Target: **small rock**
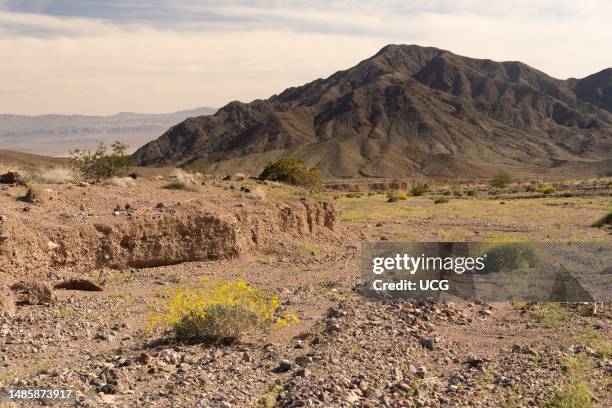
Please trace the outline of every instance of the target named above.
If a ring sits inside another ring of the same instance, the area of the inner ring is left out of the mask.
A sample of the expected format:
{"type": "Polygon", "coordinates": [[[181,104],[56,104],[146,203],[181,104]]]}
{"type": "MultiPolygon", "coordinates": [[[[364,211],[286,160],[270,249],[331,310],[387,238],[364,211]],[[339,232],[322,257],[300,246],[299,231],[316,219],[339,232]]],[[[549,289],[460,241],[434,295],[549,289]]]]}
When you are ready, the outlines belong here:
{"type": "Polygon", "coordinates": [[[273,371],[276,373],[283,373],[288,371],[292,369],[293,365],[291,361],[285,359],[280,361],[278,365],[273,371]]]}

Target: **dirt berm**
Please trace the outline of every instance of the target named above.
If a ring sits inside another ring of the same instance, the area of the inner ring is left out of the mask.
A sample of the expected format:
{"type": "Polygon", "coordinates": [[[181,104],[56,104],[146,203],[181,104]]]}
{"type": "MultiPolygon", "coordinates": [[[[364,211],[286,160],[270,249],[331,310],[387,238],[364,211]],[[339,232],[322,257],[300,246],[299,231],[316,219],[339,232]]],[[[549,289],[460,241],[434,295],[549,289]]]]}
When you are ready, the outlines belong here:
{"type": "Polygon", "coordinates": [[[55,268],[74,267],[97,268],[150,267],[213,259],[230,259],[253,252],[281,252],[289,250],[292,245],[307,236],[314,240],[336,239],[338,212],[332,203],[313,201],[300,201],[293,203],[274,203],[228,202],[226,209],[213,206],[196,199],[171,206],[130,213],[122,211],[113,217],[103,217],[99,220],[89,219],[64,225],[42,225],[23,221],[23,214],[9,214],[3,228],[5,239],[0,244],[0,271],[9,274],[35,268],[55,268]]]}

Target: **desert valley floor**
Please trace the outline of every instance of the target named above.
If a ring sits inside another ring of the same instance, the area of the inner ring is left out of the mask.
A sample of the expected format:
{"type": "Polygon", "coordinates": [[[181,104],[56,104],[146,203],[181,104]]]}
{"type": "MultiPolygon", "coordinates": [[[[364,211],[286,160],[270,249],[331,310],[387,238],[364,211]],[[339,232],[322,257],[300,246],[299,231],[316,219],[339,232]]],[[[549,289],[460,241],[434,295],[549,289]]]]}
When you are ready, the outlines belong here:
{"type": "Polygon", "coordinates": [[[611,242],[610,229],[590,226],[610,210],[612,189],[610,179],[564,181],[557,184],[553,192],[542,194],[517,183],[514,189],[492,192],[486,183],[457,184],[433,183],[429,194],[388,203],[386,193],[366,190],[361,192],[331,191],[311,193],[304,190],[250,179],[200,178],[190,190],[164,189],[173,178],[159,176],[100,183],[41,184],[38,203],[24,202],[24,186],[0,184],[0,305],[10,310],[0,312],[0,386],[41,386],[74,388],[79,406],[156,407],[350,407],[544,407],[568,387],[589,387],[597,407],[612,406],[610,345],[612,308],[601,304],[594,316],[588,304],[534,304],[474,302],[406,303],[371,302],[360,296],[359,255],[361,241],[559,241],[570,240],[611,242]],[[185,344],[172,341],[162,330],[148,327],[148,318],[158,301],[180,285],[190,285],[205,277],[243,280],[254,287],[273,289],[284,306],[296,314],[300,322],[228,345],[185,344]],[[102,291],[51,289],[55,284],[76,278],[85,280],[102,291]],[[450,201],[435,205],[431,197],[446,196],[450,201]]]}

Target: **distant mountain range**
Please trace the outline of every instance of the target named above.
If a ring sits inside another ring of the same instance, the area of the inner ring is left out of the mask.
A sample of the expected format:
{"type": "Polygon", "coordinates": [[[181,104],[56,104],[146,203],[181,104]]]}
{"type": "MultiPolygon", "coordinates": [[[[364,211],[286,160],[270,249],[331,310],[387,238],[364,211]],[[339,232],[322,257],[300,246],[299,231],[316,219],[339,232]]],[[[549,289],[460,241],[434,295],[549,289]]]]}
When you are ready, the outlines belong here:
{"type": "Polygon", "coordinates": [[[608,68],[582,79],[558,80],[521,62],[501,62],[463,57],[441,49],[411,45],[389,45],[354,67],[298,87],[288,89],[265,100],[256,100],[250,103],[232,102],[220,109],[215,115],[190,118],[171,128],[160,137],[135,151],[132,162],[139,165],[186,165],[200,161],[218,172],[238,171],[256,173],[270,160],[288,154],[304,158],[309,164],[317,166],[324,176],[338,178],[428,176],[451,177],[472,177],[487,176],[501,169],[526,174],[566,173],[612,174],[612,69],[608,68]]]}
{"type": "Polygon", "coordinates": [[[128,144],[133,151],[157,137],[164,132],[171,126],[190,117],[214,114],[217,109],[209,108],[199,108],[193,110],[189,110],[166,114],[119,113],[111,116],[57,115],[28,116],[20,115],[0,115],[0,148],[24,152],[49,155],[66,155],[71,150],[78,148],[95,148],[102,142],[108,145],[118,140],[128,144]]]}

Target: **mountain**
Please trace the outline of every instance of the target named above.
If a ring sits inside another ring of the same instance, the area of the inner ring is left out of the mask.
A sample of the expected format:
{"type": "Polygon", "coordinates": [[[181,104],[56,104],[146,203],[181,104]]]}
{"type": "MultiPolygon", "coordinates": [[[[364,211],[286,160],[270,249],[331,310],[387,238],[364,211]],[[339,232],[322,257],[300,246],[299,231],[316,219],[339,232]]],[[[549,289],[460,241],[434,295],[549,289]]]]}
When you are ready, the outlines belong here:
{"type": "Polygon", "coordinates": [[[612,115],[609,103],[610,69],[580,80],[558,80],[520,62],[497,62],[460,56],[441,49],[411,45],[388,45],[372,57],[351,68],[301,86],[288,89],[265,100],[256,100],[250,103],[232,102],[222,108],[214,115],[187,119],[134,153],[132,163],[142,165],[185,165],[202,161],[218,172],[242,171],[257,173],[267,161],[288,154],[298,156],[317,166],[325,177],[403,177],[407,176],[470,177],[487,176],[501,169],[527,174],[541,174],[571,168],[572,174],[583,168],[605,173],[612,172],[609,159],[612,155],[612,115]]]}
{"type": "Polygon", "coordinates": [[[71,150],[78,148],[95,148],[102,142],[108,145],[117,140],[124,142],[131,146],[134,150],[149,141],[157,137],[171,126],[190,117],[214,114],[216,110],[211,108],[199,108],[197,109],[165,114],[120,113],[110,116],[60,115],[27,116],[19,115],[0,115],[0,146],[4,149],[33,153],[51,155],[65,155],[71,150]]]}

